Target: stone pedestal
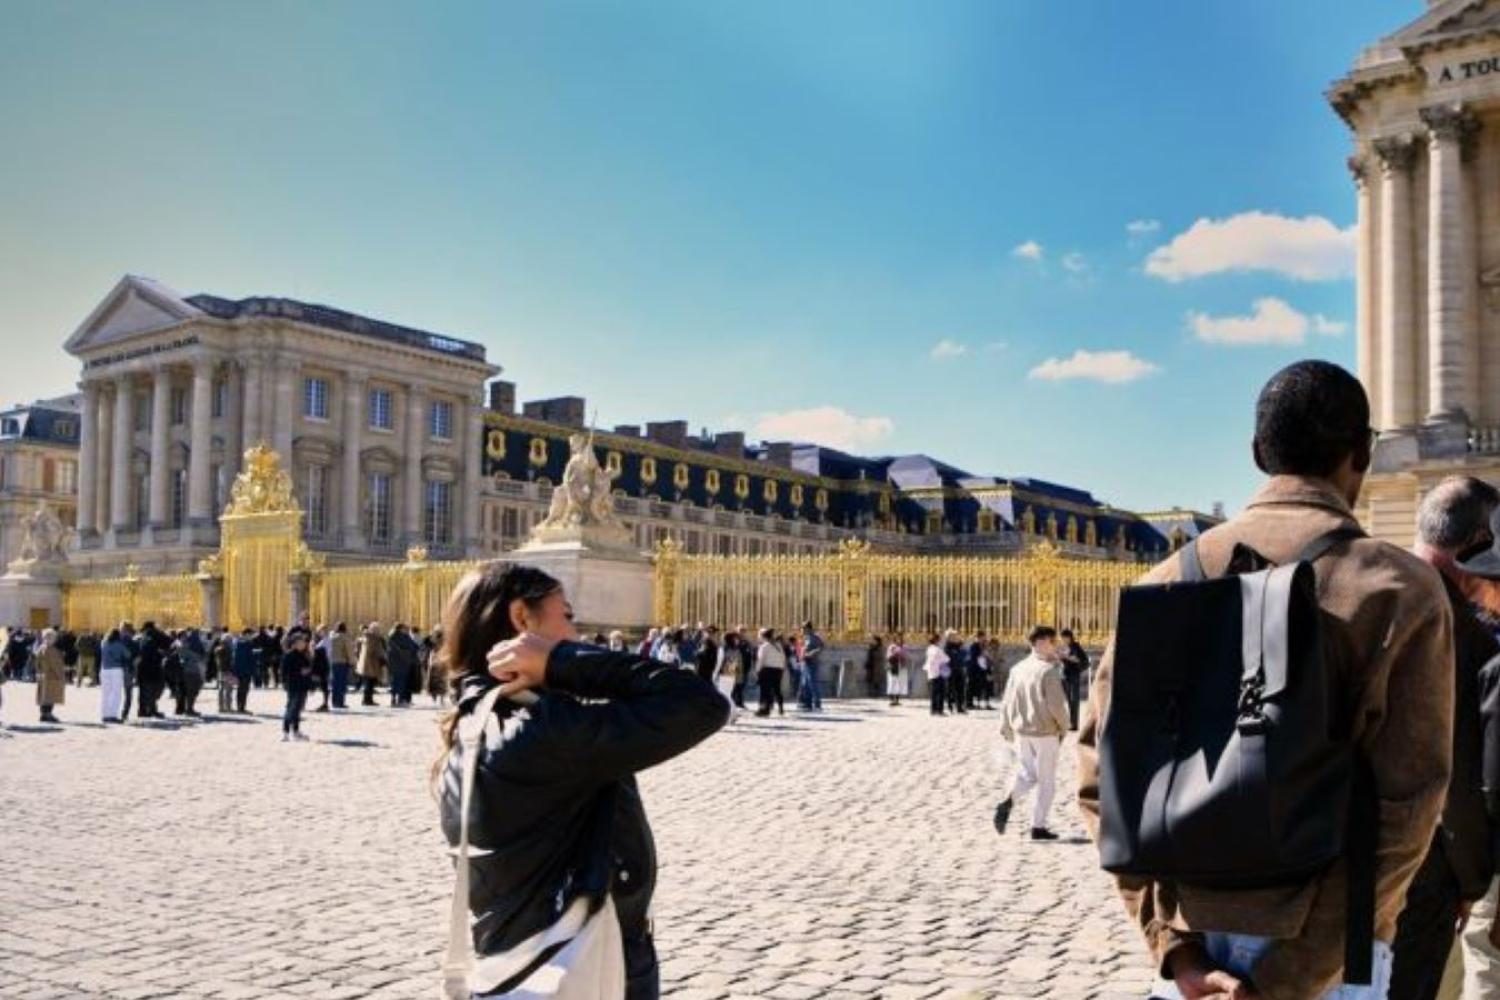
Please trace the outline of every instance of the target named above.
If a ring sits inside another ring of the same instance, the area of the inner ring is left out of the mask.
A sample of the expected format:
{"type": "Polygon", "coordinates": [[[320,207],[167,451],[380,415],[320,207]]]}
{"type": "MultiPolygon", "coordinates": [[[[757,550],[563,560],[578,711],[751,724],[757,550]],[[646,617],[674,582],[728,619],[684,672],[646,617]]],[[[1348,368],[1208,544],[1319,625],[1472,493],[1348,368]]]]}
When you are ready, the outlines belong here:
{"type": "Polygon", "coordinates": [[[18,560],[10,564],[8,570],[0,579],[0,623],[6,626],[43,627],[59,625],[63,620],[63,583],[67,567],[61,563],[51,563],[34,560],[18,560]]]}
{"type": "Polygon", "coordinates": [[[559,541],[534,540],[521,548],[501,556],[503,561],[534,566],[561,581],[572,606],[580,633],[585,634],[617,628],[638,632],[651,625],[653,586],[653,569],[650,561],[639,553],[620,548],[593,548],[581,540],[559,541]]]}

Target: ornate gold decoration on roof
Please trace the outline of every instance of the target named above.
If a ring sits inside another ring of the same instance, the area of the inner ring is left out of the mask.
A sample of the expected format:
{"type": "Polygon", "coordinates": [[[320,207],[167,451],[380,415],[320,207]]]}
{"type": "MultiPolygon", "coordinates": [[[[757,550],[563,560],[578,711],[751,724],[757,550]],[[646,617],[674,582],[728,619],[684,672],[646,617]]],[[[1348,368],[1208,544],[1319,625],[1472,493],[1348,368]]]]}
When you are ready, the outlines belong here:
{"type": "Polygon", "coordinates": [[[232,486],[230,502],[223,513],[227,516],[239,516],[256,514],[300,512],[292,495],[292,483],[290,475],[282,468],[279,455],[267,446],[258,444],[244,452],[244,466],[232,486]]]}

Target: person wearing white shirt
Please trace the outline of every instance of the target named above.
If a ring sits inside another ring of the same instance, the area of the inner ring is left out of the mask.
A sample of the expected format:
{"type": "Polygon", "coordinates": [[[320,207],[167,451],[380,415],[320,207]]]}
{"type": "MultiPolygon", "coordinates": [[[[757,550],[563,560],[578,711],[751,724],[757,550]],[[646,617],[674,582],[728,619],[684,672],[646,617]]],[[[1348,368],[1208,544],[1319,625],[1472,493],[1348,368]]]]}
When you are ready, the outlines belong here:
{"type": "Polygon", "coordinates": [[[945,715],[944,703],[946,688],[946,682],[950,669],[950,659],[943,647],[941,637],[934,633],[929,638],[924,666],[929,685],[931,714],[937,716],[945,715]]]}
{"type": "Polygon", "coordinates": [[[1030,634],[1031,655],[1013,667],[1000,710],[1003,739],[1015,743],[1017,766],[1010,793],[997,805],[994,822],[997,831],[1003,833],[1016,797],[1035,791],[1031,813],[1031,840],[1056,840],[1057,836],[1046,827],[1055,791],[1055,778],[1060,746],[1070,724],[1067,695],[1064,688],[1056,630],[1048,626],[1037,626],[1030,634]]]}

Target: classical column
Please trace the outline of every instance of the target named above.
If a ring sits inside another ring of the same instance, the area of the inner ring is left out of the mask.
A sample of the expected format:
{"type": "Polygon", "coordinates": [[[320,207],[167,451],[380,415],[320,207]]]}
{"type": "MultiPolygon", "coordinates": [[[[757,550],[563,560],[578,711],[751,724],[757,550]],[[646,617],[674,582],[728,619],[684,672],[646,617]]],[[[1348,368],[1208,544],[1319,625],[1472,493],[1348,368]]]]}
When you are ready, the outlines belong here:
{"type": "Polygon", "coordinates": [[[1470,358],[1469,301],[1471,279],[1469,220],[1464,198],[1463,144],[1477,127],[1476,121],[1455,105],[1423,109],[1421,116],[1429,127],[1428,256],[1427,274],[1428,404],[1427,422],[1464,422],[1470,414],[1477,414],[1477,400],[1466,399],[1467,367],[1470,358]]]}
{"type": "Polygon", "coordinates": [[[111,525],[115,535],[133,530],[135,526],[132,505],[132,484],[130,478],[130,460],[132,447],[134,408],[135,403],[133,382],[129,376],[123,376],[116,381],[113,423],[113,444],[111,460],[111,525]]]}
{"type": "Polygon", "coordinates": [[[213,488],[211,464],[212,434],[212,409],[216,359],[205,356],[194,358],[191,392],[188,516],[189,524],[194,528],[207,528],[213,525],[213,488]]]}
{"type": "Polygon", "coordinates": [[[347,549],[362,549],[365,543],[361,513],[361,475],[360,459],[363,447],[364,403],[368,388],[367,374],[361,372],[350,372],[345,377],[343,387],[342,477],[340,485],[342,546],[347,549]]]}
{"type": "Polygon", "coordinates": [[[149,498],[148,527],[154,530],[167,527],[169,517],[169,453],[171,370],[164,365],[153,370],[150,439],[149,498]]]}
{"type": "Polygon", "coordinates": [[[81,539],[94,535],[97,505],[96,468],[98,461],[98,419],[100,387],[97,382],[90,381],[82,384],[82,402],[79,426],[80,437],[78,474],[76,478],[77,498],[77,515],[76,522],[81,539]]]}
{"type": "Polygon", "coordinates": [[[1356,285],[1357,373],[1371,399],[1372,412],[1378,415],[1381,411],[1378,347],[1379,342],[1376,311],[1374,307],[1376,291],[1375,246],[1375,220],[1372,213],[1373,156],[1359,155],[1349,157],[1348,166],[1355,181],[1357,192],[1357,244],[1356,285]]]}
{"type": "Polygon", "coordinates": [[[115,403],[115,385],[111,383],[101,383],[94,432],[97,443],[96,449],[95,508],[92,528],[99,536],[106,536],[111,525],[110,507],[114,444],[112,417],[115,403]]]}
{"type": "Polygon", "coordinates": [[[422,466],[422,453],[426,427],[424,402],[425,394],[415,387],[408,390],[406,428],[403,521],[403,529],[406,545],[421,544],[422,534],[423,481],[422,466]]]}
{"type": "Polygon", "coordinates": [[[242,415],[242,440],[243,450],[265,442],[269,428],[263,424],[263,391],[264,361],[260,356],[252,355],[245,362],[243,382],[242,415]]]}
{"type": "Polygon", "coordinates": [[[1382,411],[1379,417],[1379,429],[1386,433],[1409,430],[1417,423],[1416,340],[1412,303],[1414,293],[1413,266],[1413,234],[1411,212],[1411,170],[1419,146],[1409,137],[1381,139],[1373,144],[1381,165],[1380,244],[1380,348],[1378,362],[1382,411]]]}
{"type": "MultiPolygon", "coordinates": [[[[224,367],[225,387],[223,468],[221,474],[225,480],[224,497],[228,498],[228,484],[232,483],[238,472],[246,445],[244,435],[244,413],[245,409],[243,384],[245,375],[241,367],[232,362],[224,367]]],[[[215,511],[215,517],[221,512],[215,511]]]]}
{"type": "Polygon", "coordinates": [[[294,359],[287,355],[278,355],[274,362],[274,390],[271,426],[271,445],[281,458],[285,468],[289,469],[293,467],[292,451],[293,427],[298,411],[296,407],[295,382],[299,367],[294,359]]]}
{"type": "Polygon", "coordinates": [[[484,446],[484,432],[483,409],[475,399],[469,398],[463,402],[465,430],[462,440],[462,497],[460,501],[462,529],[459,541],[465,556],[476,555],[479,551],[482,469],[484,446]]]}

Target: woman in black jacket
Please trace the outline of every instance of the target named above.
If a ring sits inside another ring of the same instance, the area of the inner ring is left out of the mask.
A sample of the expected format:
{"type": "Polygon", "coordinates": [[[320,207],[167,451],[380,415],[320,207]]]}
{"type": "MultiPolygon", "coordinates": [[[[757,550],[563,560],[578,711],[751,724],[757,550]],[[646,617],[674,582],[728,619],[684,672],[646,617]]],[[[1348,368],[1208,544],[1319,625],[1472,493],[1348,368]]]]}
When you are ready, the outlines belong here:
{"type": "Polygon", "coordinates": [[[455,739],[457,724],[499,682],[502,696],[495,706],[496,724],[485,726],[469,815],[471,936],[477,958],[476,996],[501,996],[520,987],[551,951],[497,983],[484,977],[553,925],[581,897],[595,913],[609,896],[615,907],[623,940],[628,1000],[654,1000],[659,994],[659,975],[648,916],[657,870],[653,840],[634,774],[684,752],[726,724],[730,704],[694,671],[677,669],[630,652],[614,652],[579,642],[563,587],[545,572],[526,566],[496,564],[461,581],[447,608],[441,652],[458,706],[442,727],[446,756],[439,762],[441,822],[449,844],[458,844],[464,749],[455,739]]]}

